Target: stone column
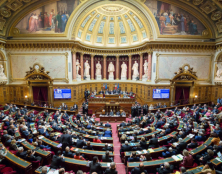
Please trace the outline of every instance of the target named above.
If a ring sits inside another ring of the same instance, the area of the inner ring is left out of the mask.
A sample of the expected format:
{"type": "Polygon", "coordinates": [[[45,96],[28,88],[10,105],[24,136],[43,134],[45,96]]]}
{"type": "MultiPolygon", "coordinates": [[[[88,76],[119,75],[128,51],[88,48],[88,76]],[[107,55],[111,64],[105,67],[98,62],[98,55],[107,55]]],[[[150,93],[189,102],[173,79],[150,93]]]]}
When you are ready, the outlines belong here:
{"type": "Polygon", "coordinates": [[[106,70],[107,72],[106,67],[106,60],[107,56],[105,56],[107,55],[103,56],[103,60],[104,58],[103,63],[103,77],[104,75],[103,80],[106,80],[106,70]]]}
{"type": "Polygon", "coordinates": [[[76,77],[77,73],[76,75],[76,52],[74,51],[72,51],[72,69],[73,73],[72,71],[73,76],[73,80],[76,81],[77,80],[76,77]]]}
{"type": "Polygon", "coordinates": [[[81,71],[81,80],[84,80],[84,77],[83,79],[84,75],[84,68],[83,57],[83,53],[80,53],[80,57],[81,71]]]}
{"type": "Polygon", "coordinates": [[[142,76],[143,70],[142,72],[143,68],[143,53],[139,54],[140,56],[140,64],[139,75],[139,79],[142,80],[142,76]]]}
{"type": "Polygon", "coordinates": [[[152,70],[152,52],[149,52],[148,55],[148,74],[147,81],[150,81],[151,80],[151,76],[152,72],[151,74],[152,70]]]}
{"type": "Polygon", "coordinates": [[[116,80],[119,80],[119,70],[120,68],[119,65],[120,67],[119,62],[119,55],[117,55],[116,58],[116,80]]]}
{"type": "Polygon", "coordinates": [[[129,55],[129,68],[128,66],[129,71],[129,75],[128,80],[131,80],[132,76],[131,78],[132,74],[131,76],[132,70],[132,55],[129,55]]]}
{"type": "Polygon", "coordinates": [[[94,68],[94,55],[92,53],[91,58],[91,80],[94,80],[94,73],[95,75],[94,68]]]}

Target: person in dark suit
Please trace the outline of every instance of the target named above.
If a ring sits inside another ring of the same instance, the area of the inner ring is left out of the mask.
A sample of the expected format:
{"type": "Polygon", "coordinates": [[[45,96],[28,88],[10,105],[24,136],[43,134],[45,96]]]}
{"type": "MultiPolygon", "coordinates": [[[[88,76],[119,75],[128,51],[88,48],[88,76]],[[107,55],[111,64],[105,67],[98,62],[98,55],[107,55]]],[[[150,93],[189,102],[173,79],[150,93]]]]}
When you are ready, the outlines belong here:
{"type": "Polygon", "coordinates": [[[145,164],[141,163],[140,162],[139,167],[136,167],[132,169],[131,174],[139,174],[143,173],[148,174],[147,170],[144,169],[144,165],[145,164]]]}
{"type": "Polygon", "coordinates": [[[153,134],[152,137],[149,142],[149,148],[155,148],[159,147],[158,140],[159,139],[155,137],[155,134],[153,134]]]}
{"type": "Polygon", "coordinates": [[[66,157],[73,158],[75,154],[71,152],[69,147],[67,146],[65,149],[65,151],[63,151],[63,155],[66,157]]]}
{"type": "Polygon", "coordinates": [[[35,154],[35,151],[29,150],[27,152],[26,160],[31,162],[34,161],[40,161],[41,163],[42,157],[33,155],[35,154]]]}
{"type": "Polygon", "coordinates": [[[78,121],[79,119],[80,121],[81,115],[81,113],[79,112],[76,117],[78,121]]]}
{"type": "Polygon", "coordinates": [[[73,110],[76,111],[78,110],[78,105],[76,104],[73,105],[73,110]]]}
{"type": "Polygon", "coordinates": [[[104,92],[102,90],[98,93],[100,94],[104,94],[104,92]]]}
{"type": "Polygon", "coordinates": [[[18,156],[20,158],[24,159],[24,161],[27,155],[27,151],[26,150],[25,152],[23,147],[19,147],[18,149],[18,153],[17,151],[16,156],[18,156]]]}
{"type": "Polygon", "coordinates": [[[64,158],[65,157],[61,156],[61,151],[59,151],[56,153],[57,154],[53,156],[51,163],[50,168],[54,169],[58,169],[61,168],[61,164],[65,162],[64,158]]]}
{"type": "Polygon", "coordinates": [[[78,141],[77,139],[76,146],[77,148],[81,148],[86,145],[85,141],[83,140],[81,136],[80,136],[78,141]]]}
{"type": "Polygon", "coordinates": [[[108,146],[107,142],[104,147],[103,146],[102,151],[113,151],[113,148],[109,146],[108,146]]]}
{"type": "Polygon", "coordinates": [[[112,110],[111,110],[109,115],[112,116],[114,116],[114,114],[112,110]]]}
{"type": "Polygon", "coordinates": [[[48,170],[47,166],[43,166],[42,169],[41,174],[47,174],[48,170]]]}
{"type": "Polygon", "coordinates": [[[86,89],[84,92],[85,101],[87,101],[88,95],[88,91],[86,89]]]}
{"type": "Polygon", "coordinates": [[[118,174],[118,172],[116,170],[116,166],[114,162],[111,162],[110,167],[111,168],[107,168],[105,172],[105,174],[118,174]]]}
{"type": "Polygon", "coordinates": [[[123,144],[120,150],[120,154],[122,152],[131,151],[131,149],[132,149],[130,145],[128,145],[128,141],[125,141],[125,142],[124,146],[123,144]]]}
{"type": "Polygon", "coordinates": [[[83,146],[83,149],[92,150],[94,150],[92,145],[90,145],[90,141],[88,141],[86,146],[83,146]]]}
{"type": "Polygon", "coordinates": [[[10,129],[9,127],[8,132],[9,135],[14,136],[15,132],[14,125],[10,125],[10,129]]]}
{"type": "Polygon", "coordinates": [[[112,131],[111,133],[110,129],[107,129],[104,133],[104,137],[112,137],[112,131]]]}
{"type": "Polygon", "coordinates": [[[170,174],[171,173],[170,166],[168,162],[163,162],[165,163],[160,165],[160,166],[161,167],[156,169],[159,174],[170,174]]]}
{"type": "Polygon", "coordinates": [[[90,170],[90,174],[93,174],[91,173],[96,172],[98,174],[102,174],[102,167],[100,163],[98,162],[98,158],[99,157],[95,156],[94,155],[93,160],[89,165],[90,170]]]}
{"type": "Polygon", "coordinates": [[[6,129],[5,131],[4,129],[3,134],[1,138],[1,140],[4,144],[8,135],[8,133],[6,129]]]}
{"type": "Polygon", "coordinates": [[[72,135],[71,137],[70,132],[66,132],[68,133],[64,135],[61,137],[62,147],[63,152],[67,146],[68,146],[68,147],[72,145],[72,135]]]}
{"type": "Polygon", "coordinates": [[[179,138],[179,143],[176,147],[177,151],[177,153],[181,153],[180,152],[184,150],[182,149],[186,149],[187,145],[186,141],[185,143],[182,138],[179,138]]]}
{"type": "Polygon", "coordinates": [[[136,152],[132,152],[129,158],[128,157],[128,162],[136,162],[140,161],[140,158],[136,156],[136,152]]]}
{"type": "Polygon", "coordinates": [[[102,162],[113,162],[113,159],[109,157],[109,151],[106,151],[106,154],[102,156],[102,162]]]}
{"type": "Polygon", "coordinates": [[[196,148],[198,145],[197,141],[196,141],[194,137],[191,141],[192,142],[188,144],[187,147],[188,148],[196,148]]]}
{"type": "Polygon", "coordinates": [[[105,127],[111,127],[111,126],[108,121],[105,125],[105,127]]]}
{"type": "Polygon", "coordinates": [[[145,139],[145,137],[142,137],[140,142],[139,143],[142,149],[147,149],[147,143],[145,139]]]}
{"type": "Polygon", "coordinates": [[[120,127],[122,127],[126,126],[126,123],[123,121],[120,125],[120,127]]]}

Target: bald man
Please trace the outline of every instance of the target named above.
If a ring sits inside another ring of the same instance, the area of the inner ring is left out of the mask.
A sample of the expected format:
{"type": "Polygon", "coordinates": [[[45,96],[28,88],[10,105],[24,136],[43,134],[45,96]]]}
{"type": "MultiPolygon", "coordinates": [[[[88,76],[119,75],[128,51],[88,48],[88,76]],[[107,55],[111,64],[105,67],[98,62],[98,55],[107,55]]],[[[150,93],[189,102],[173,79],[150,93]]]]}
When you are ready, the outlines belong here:
{"type": "Polygon", "coordinates": [[[140,162],[139,167],[136,167],[132,169],[131,174],[139,174],[143,173],[148,174],[147,170],[144,169],[144,165],[145,164],[141,163],[140,162]]]}

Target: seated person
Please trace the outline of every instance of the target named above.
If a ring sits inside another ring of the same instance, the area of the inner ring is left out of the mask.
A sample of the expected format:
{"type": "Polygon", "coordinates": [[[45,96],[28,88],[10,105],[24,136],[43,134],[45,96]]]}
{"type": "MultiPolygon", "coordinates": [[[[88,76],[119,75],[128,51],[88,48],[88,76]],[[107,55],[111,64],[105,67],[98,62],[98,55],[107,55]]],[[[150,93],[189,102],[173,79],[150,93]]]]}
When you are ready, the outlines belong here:
{"type": "Polygon", "coordinates": [[[125,111],[122,111],[121,116],[124,116],[125,118],[126,115],[125,111]]]}
{"type": "Polygon", "coordinates": [[[79,140],[77,140],[76,145],[77,148],[81,148],[86,145],[85,141],[82,139],[82,136],[79,136],[79,140]]]}
{"type": "Polygon", "coordinates": [[[213,162],[208,161],[204,166],[202,170],[201,171],[202,174],[215,174],[216,172],[213,164],[211,163],[213,162]]]}
{"type": "Polygon", "coordinates": [[[118,110],[116,113],[116,116],[120,116],[120,112],[118,110]]]}
{"type": "Polygon", "coordinates": [[[148,150],[147,153],[145,155],[141,155],[140,157],[140,161],[151,161],[152,159],[151,155],[148,150]]]}
{"type": "Polygon", "coordinates": [[[161,167],[156,169],[159,174],[167,174],[172,173],[170,169],[170,164],[168,162],[163,162],[165,163],[160,165],[160,166],[161,167]]]}
{"type": "Polygon", "coordinates": [[[140,158],[136,156],[136,152],[132,152],[129,158],[128,157],[128,162],[136,162],[140,161],[140,158]]]}
{"type": "Polygon", "coordinates": [[[136,167],[131,170],[131,174],[142,174],[140,173],[148,174],[147,170],[144,169],[144,165],[145,164],[141,163],[140,162],[139,167],[136,167]]]}
{"type": "Polygon", "coordinates": [[[18,149],[18,145],[17,147],[16,140],[14,138],[11,142],[9,149],[10,150],[17,151],[18,149]]]}
{"type": "Polygon", "coordinates": [[[102,162],[113,162],[113,158],[110,158],[109,155],[109,151],[106,151],[106,154],[102,156],[102,162]]]}
{"type": "Polygon", "coordinates": [[[61,156],[61,151],[59,151],[56,153],[57,154],[53,156],[50,167],[52,169],[57,169],[61,168],[62,164],[65,162],[64,157],[61,156]]]}
{"type": "Polygon", "coordinates": [[[65,149],[65,151],[63,151],[63,155],[66,157],[73,158],[75,154],[71,152],[69,147],[67,146],[65,149]]]}
{"type": "Polygon", "coordinates": [[[104,133],[104,137],[112,137],[112,131],[111,133],[110,129],[107,129],[104,133]]]}
{"type": "Polygon", "coordinates": [[[34,161],[40,161],[41,163],[42,157],[33,155],[35,154],[35,151],[29,150],[27,152],[26,160],[31,162],[34,161]]]}
{"type": "Polygon", "coordinates": [[[187,145],[187,143],[182,140],[184,139],[180,138],[179,137],[179,142],[177,146],[176,145],[177,153],[181,153],[180,152],[184,150],[182,149],[186,149],[187,145]]]}
{"type": "Polygon", "coordinates": [[[122,152],[131,151],[132,147],[128,144],[128,140],[127,142],[126,140],[124,146],[123,144],[120,150],[120,154],[122,152]]]}
{"type": "Polygon", "coordinates": [[[139,151],[143,150],[143,149],[140,144],[137,144],[136,146],[132,148],[132,151],[139,151]]]}
{"type": "Polygon", "coordinates": [[[130,143],[134,143],[139,142],[139,139],[138,141],[137,136],[134,136],[132,140],[131,139],[130,143]]]}
{"type": "Polygon", "coordinates": [[[209,161],[212,160],[214,157],[214,152],[210,149],[208,149],[207,152],[207,154],[202,155],[204,156],[198,155],[195,157],[199,160],[198,163],[201,164],[206,164],[208,160],[209,161]]]}
{"type": "Polygon", "coordinates": [[[148,146],[146,141],[145,138],[146,137],[142,137],[140,142],[139,143],[142,149],[147,149],[147,145],[148,146]]]}
{"type": "Polygon", "coordinates": [[[171,140],[166,142],[169,144],[171,143],[172,144],[178,141],[178,139],[176,135],[174,135],[171,139],[171,140]]]}
{"type": "Polygon", "coordinates": [[[195,138],[194,138],[192,139],[191,140],[191,144],[190,142],[187,146],[187,148],[195,148],[199,145],[198,144],[195,138]]]}
{"type": "Polygon", "coordinates": [[[94,150],[92,145],[90,145],[90,141],[88,141],[86,145],[87,146],[83,146],[83,149],[92,150],[94,150]]]}
{"type": "Polygon", "coordinates": [[[82,160],[86,160],[81,156],[79,151],[76,151],[76,154],[74,155],[74,159],[82,160]]]}
{"type": "Polygon", "coordinates": [[[205,141],[206,139],[206,138],[202,132],[199,132],[198,135],[195,136],[195,140],[198,141],[205,141]]]}
{"type": "Polygon", "coordinates": [[[101,140],[98,139],[98,136],[95,136],[95,138],[93,140],[94,143],[102,143],[101,140]]]}
{"type": "Polygon", "coordinates": [[[159,147],[158,140],[159,139],[155,137],[155,134],[152,134],[152,137],[149,142],[149,148],[155,148],[159,147]]]}
{"type": "Polygon", "coordinates": [[[31,143],[33,142],[33,136],[34,135],[30,134],[28,136],[28,142],[31,143]]]}
{"type": "Polygon", "coordinates": [[[112,110],[111,110],[109,115],[112,116],[114,116],[114,114],[112,110]]]}
{"type": "Polygon", "coordinates": [[[18,153],[17,151],[16,156],[18,156],[20,158],[24,159],[24,161],[27,155],[27,151],[26,150],[25,152],[23,147],[19,147],[18,149],[18,153]]]}
{"type": "Polygon", "coordinates": [[[177,154],[176,150],[175,150],[171,147],[169,147],[168,151],[164,152],[162,152],[162,156],[165,158],[170,157],[177,154]]]}
{"type": "Polygon", "coordinates": [[[181,166],[185,166],[183,167],[189,166],[193,166],[193,160],[194,160],[192,155],[190,154],[189,153],[186,149],[183,150],[183,154],[184,158],[183,156],[183,162],[182,160],[181,166]]]}
{"type": "Polygon", "coordinates": [[[111,162],[110,167],[111,168],[107,168],[105,172],[105,174],[118,174],[118,172],[116,170],[116,166],[114,162],[111,162]]]}
{"type": "Polygon", "coordinates": [[[42,141],[40,140],[38,140],[38,147],[40,147],[40,149],[44,149],[51,150],[51,147],[47,145],[43,145],[42,141]]]}

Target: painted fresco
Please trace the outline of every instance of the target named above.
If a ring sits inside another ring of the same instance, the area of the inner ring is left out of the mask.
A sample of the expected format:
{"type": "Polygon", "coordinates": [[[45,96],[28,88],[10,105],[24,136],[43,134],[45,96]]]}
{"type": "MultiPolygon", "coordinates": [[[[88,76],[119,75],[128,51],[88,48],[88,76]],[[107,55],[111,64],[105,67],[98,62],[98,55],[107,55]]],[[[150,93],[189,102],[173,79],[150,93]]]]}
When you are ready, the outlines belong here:
{"type": "Polygon", "coordinates": [[[202,32],[206,29],[202,23],[195,17],[189,13],[175,6],[161,1],[153,0],[145,0],[145,5],[150,9],[154,16],[157,22],[159,29],[161,35],[202,35],[202,32]]]}
{"type": "Polygon", "coordinates": [[[33,11],[24,17],[16,26],[20,31],[20,34],[46,34],[63,33],[65,30],[65,28],[71,14],[79,4],[81,0],[62,0],[55,2],[51,3],[33,11]]]}

